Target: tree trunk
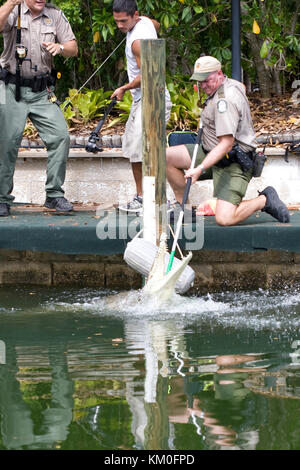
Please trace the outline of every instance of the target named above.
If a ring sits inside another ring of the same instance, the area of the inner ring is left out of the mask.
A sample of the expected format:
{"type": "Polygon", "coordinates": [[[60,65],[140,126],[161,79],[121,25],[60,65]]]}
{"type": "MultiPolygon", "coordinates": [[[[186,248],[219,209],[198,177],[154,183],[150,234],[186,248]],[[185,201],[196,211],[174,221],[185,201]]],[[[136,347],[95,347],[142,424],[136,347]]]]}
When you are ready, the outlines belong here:
{"type": "Polygon", "coordinates": [[[269,73],[267,69],[265,64],[264,59],[261,58],[260,53],[261,45],[259,40],[254,33],[246,33],[245,35],[250,47],[251,52],[255,64],[260,91],[262,98],[269,98],[271,95],[272,85],[272,81],[269,73]]]}
{"type": "Polygon", "coordinates": [[[280,70],[275,69],[273,72],[273,90],[275,94],[281,96],[282,94],[282,89],[280,79],[280,70]]]}
{"type": "Polygon", "coordinates": [[[178,46],[175,40],[171,38],[168,41],[168,52],[167,61],[169,70],[172,75],[175,75],[177,71],[177,56],[178,46]]]}

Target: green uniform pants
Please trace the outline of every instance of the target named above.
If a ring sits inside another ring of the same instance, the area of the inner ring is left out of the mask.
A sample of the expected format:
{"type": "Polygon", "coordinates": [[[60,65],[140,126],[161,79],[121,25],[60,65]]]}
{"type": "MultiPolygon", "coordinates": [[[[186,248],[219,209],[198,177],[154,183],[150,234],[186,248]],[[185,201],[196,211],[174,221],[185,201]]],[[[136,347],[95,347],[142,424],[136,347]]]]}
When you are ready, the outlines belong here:
{"type": "Polygon", "coordinates": [[[14,198],[11,194],[13,187],[13,177],[19,148],[26,123],[26,119],[28,116],[38,131],[39,135],[44,143],[48,153],[47,176],[45,190],[46,188],[46,195],[52,197],[61,197],[65,194],[62,188],[65,179],[66,163],[68,157],[70,140],[66,123],[62,112],[57,104],[49,102],[47,90],[37,93],[33,93],[31,88],[21,87],[21,100],[16,103],[15,96],[15,85],[9,84],[5,87],[5,95],[0,104],[0,202],[10,203],[14,198]]]}
{"type": "MultiPolygon", "coordinates": [[[[234,205],[239,205],[245,195],[249,183],[252,177],[252,169],[245,173],[244,173],[241,167],[238,163],[233,163],[225,168],[221,168],[215,165],[210,168],[203,174],[201,174],[199,180],[213,179],[213,186],[214,188],[213,197],[229,202],[234,205]]],[[[195,167],[199,165],[203,161],[206,156],[201,146],[199,146],[196,160],[195,167]]],[[[186,144],[187,149],[192,159],[194,144],[186,144]]]]}

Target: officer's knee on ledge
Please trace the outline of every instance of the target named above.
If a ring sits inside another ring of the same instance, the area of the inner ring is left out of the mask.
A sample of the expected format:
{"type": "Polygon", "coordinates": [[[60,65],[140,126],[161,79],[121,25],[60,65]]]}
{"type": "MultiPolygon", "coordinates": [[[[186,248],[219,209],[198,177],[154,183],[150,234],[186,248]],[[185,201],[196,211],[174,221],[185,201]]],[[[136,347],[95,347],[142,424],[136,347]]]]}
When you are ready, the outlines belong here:
{"type": "Polygon", "coordinates": [[[218,225],[223,226],[230,226],[235,224],[234,220],[233,219],[230,215],[222,214],[220,214],[216,213],[215,218],[216,221],[218,225]]]}

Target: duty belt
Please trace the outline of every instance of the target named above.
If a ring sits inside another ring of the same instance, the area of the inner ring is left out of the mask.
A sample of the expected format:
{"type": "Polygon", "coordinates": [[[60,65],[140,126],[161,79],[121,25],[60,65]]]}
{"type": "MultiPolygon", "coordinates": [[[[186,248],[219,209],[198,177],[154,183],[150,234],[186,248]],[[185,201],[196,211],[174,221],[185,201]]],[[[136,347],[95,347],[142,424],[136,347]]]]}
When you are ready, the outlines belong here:
{"type": "MultiPolygon", "coordinates": [[[[30,78],[25,78],[21,77],[20,87],[27,87],[31,88],[33,92],[40,92],[44,91],[47,87],[51,86],[55,86],[55,82],[56,82],[54,73],[41,75],[30,78]]],[[[5,69],[1,68],[0,71],[0,80],[3,80],[5,84],[16,84],[16,75],[9,72],[5,69]]]]}

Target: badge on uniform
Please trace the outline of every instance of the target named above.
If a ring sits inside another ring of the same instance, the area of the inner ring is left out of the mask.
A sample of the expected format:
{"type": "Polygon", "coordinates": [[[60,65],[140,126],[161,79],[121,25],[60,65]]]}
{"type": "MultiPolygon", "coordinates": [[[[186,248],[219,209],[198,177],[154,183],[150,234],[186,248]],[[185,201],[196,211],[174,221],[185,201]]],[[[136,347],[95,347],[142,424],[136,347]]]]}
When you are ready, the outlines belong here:
{"type": "Polygon", "coordinates": [[[227,111],[227,101],[223,99],[220,99],[217,103],[217,109],[219,113],[223,113],[227,111]]]}
{"type": "Polygon", "coordinates": [[[46,17],[45,19],[44,17],[44,24],[48,26],[52,25],[53,21],[51,18],[46,17]]]}

